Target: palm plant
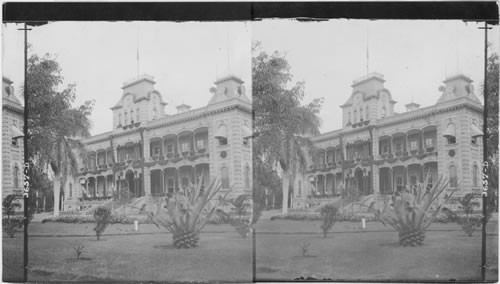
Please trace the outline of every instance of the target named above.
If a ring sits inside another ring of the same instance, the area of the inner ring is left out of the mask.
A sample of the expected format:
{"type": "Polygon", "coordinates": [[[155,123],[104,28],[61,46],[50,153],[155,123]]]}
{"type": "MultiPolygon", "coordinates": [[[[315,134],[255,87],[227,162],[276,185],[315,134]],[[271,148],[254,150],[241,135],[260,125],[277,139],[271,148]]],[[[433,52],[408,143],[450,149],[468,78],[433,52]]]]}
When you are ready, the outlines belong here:
{"type": "MultiPolygon", "coordinates": [[[[192,248],[198,246],[199,235],[202,230],[215,212],[218,202],[214,204],[210,204],[216,195],[222,188],[220,181],[217,179],[211,181],[208,186],[203,189],[203,178],[201,178],[197,184],[188,186],[183,189],[176,192],[172,198],[162,199],[157,205],[156,211],[148,214],[149,217],[157,227],[164,227],[173,234],[173,243],[176,248],[192,248]]],[[[227,193],[222,196],[222,201],[227,195],[227,193]]]]}
{"type": "Polygon", "coordinates": [[[228,203],[232,205],[234,209],[235,216],[231,214],[227,213],[220,209],[216,209],[216,214],[221,217],[224,221],[228,223],[244,238],[248,237],[252,230],[252,225],[255,224],[260,217],[264,208],[262,204],[255,200],[252,200],[252,195],[248,194],[241,194],[236,198],[228,201],[228,203]],[[250,216],[248,216],[248,210],[252,211],[251,212],[250,216]]]}
{"type": "MultiPolygon", "coordinates": [[[[459,204],[459,208],[463,211],[463,215],[460,215],[454,212],[447,208],[443,208],[442,210],[451,221],[456,223],[460,225],[466,234],[470,237],[472,236],[475,229],[481,226],[482,221],[472,217],[474,207],[479,207],[480,203],[476,200],[481,196],[479,194],[473,193],[467,193],[462,197],[456,198],[459,204]]],[[[487,219],[490,216],[486,216],[487,219]]]]}
{"type": "MultiPolygon", "coordinates": [[[[432,223],[434,219],[439,212],[442,205],[448,201],[455,191],[453,191],[448,195],[441,196],[448,186],[448,181],[442,177],[435,183],[431,187],[429,183],[430,175],[427,175],[425,181],[412,186],[406,185],[406,191],[402,193],[396,193],[391,197],[391,202],[386,201],[383,206],[382,210],[374,210],[375,217],[385,226],[389,225],[398,231],[400,244],[404,246],[418,246],[422,245],[425,238],[425,231],[432,223]]],[[[373,210],[373,202],[369,208],[373,210]]]]}

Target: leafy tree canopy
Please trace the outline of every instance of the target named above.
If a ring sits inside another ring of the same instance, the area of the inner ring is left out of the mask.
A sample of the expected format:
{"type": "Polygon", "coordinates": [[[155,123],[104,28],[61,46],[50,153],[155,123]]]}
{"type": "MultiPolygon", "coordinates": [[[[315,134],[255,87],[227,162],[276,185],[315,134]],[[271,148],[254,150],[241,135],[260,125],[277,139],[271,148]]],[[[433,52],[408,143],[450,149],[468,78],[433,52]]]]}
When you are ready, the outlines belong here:
{"type": "Polygon", "coordinates": [[[265,186],[262,182],[271,183],[266,187],[275,188],[275,175],[278,164],[281,171],[283,179],[282,187],[284,210],[288,199],[288,186],[294,182],[296,173],[305,171],[307,164],[307,156],[315,153],[314,147],[308,136],[318,134],[321,121],[318,116],[323,102],[322,98],[314,100],[308,104],[302,105],[305,92],[305,84],[302,80],[292,85],[292,78],[291,67],[286,59],[285,55],[276,51],[270,55],[262,51],[260,43],[256,42],[252,47],[254,55],[252,59],[254,144],[253,150],[254,168],[257,174],[267,178],[263,179],[257,175],[257,186],[265,186]]]}
{"type": "Polygon", "coordinates": [[[93,109],[94,101],[87,101],[82,105],[76,108],[72,107],[76,97],[76,87],[73,83],[62,88],[63,80],[59,64],[51,55],[47,54],[42,57],[35,54],[28,59],[28,70],[27,74],[28,86],[28,130],[29,128],[28,142],[29,156],[33,158],[36,166],[44,171],[50,165],[54,171],[57,171],[58,158],[55,154],[54,147],[60,139],[76,136],[81,136],[85,137],[90,135],[91,122],[88,118],[93,109]]]}

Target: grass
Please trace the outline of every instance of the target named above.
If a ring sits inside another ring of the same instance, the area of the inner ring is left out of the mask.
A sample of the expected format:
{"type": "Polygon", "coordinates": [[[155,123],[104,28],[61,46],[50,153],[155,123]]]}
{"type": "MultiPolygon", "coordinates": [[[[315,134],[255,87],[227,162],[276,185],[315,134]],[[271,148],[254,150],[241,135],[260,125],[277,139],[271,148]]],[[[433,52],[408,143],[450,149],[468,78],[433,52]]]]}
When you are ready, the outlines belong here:
{"type": "Polygon", "coordinates": [[[242,239],[230,226],[216,225],[207,227],[206,233],[201,233],[200,247],[188,250],[177,249],[173,247],[171,234],[159,229],[153,225],[141,225],[139,232],[133,232],[133,225],[111,225],[101,237],[100,241],[96,240],[92,228],[92,224],[71,224],[49,223],[45,224],[35,223],[30,225],[29,256],[31,271],[28,276],[28,281],[45,281],[49,280],[72,281],[76,279],[90,281],[100,281],[109,280],[122,281],[126,280],[139,281],[212,281],[249,282],[252,278],[252,268],[251,239],[242,239]],[[85,245],[84,258],[77,261],[73,247],[85,245]]]}
{"type": "MultiPolygon", "coordinates": [[[[335,280],[394,280],[418,280],[447,281],[452,279],[466,281],[480,280],[480,266],[481,238],[479,233],[469,238],[457,224],[432,224],[423,247],[400,247],[396,232],[377,223],[368,223],[366,231],[361,229],[361,223],[340,222],[335,225],[328,237],[324,239],[320,226],[322,221],[301,221],[279,220],[271,221],[263,219],[256,225],[256,280],[290,280],[301,277],[328,278],[335,280]],[[301,243],[310,242],[305,257],[301,252],[301,243]]],[[[207,281],[252,282],[252,238],[241,238],[229,224],[208,225],[201,235],[200,246],[189,250],[175,249],[172,245],[171,235],[153,225],[140,225],[140,232],[135,232],[132,225],[112,224],[106,231],[100,241],[96,241],[93,224],[33,223],[29,225],[29,281],[98,281],[112,280],[120,282],[125,280],[140,281],[207,281]],[[76,259],[74,247],[85,246],[81,261],[76,259]]],[[[22,281],[22,234],[18,234],[14,239],[3,238],[4,271],[3,281],[22,281]]],[[[488,264],[493,267],[486,272],[489,280],[497,280],[498,237],[496,224],[490,221],[487,238],[488,264]]]]}
{"type": "MultiPolygon", "coordinates": [[[[257,281],[291,280],[301,277],[313,277],[317,279],[329,278],[335,280],[362,281],[402,281],[406,280],[439,281],[460,280],[464,281],[481,280],[480,260],[481,244],[480,233],[470,238],[455,224],[433,224],[429,229],[425,243],[422,247],[400,247],[397,232],[376,223],[370,223],[366,231],[360,230],[360,224],[347,222],[336,224],[327,238],[323,238],[320,228],[321,222],[313,222],[277,220],[261,223],[257,228],[256,247],[257,281]],[[302,257],[297,247],[306,241],[310,242],[308,252],[316,257],[302,257]]],[[[498,268],[498,236],[494,225],[487,238],[488,250],[488,263],[498,268]]],[[[490,270],[487,274],[489,280],[498,280],[498,271],[490,270]]]]}

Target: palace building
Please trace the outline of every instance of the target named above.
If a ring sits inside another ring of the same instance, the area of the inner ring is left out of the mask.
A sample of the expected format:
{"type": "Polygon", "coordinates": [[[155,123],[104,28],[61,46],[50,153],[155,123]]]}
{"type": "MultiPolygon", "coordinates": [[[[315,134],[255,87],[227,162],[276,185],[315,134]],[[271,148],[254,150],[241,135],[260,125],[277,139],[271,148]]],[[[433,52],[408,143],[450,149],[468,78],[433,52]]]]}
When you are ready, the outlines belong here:
{"type": "Polygon", "coordinates": [[[2,91],[2,194],[3,198],[11,194],[17,194],[21,195],[23,191],[23,184],[24,146],[23,135],[24,121],[24,108],[20,101],[16,96],[12,81],[3,76],[2,91]]]}
{"type": "Polygon", "coordinates": [[[184,104],[177,106],[177,113],[169,114],[165,112],[166,104],[162,95],[155,87],[155,79],[148,75],[143,75],[123,84],[122,88],[123,92],[117,103],[112,108],[113,130],[80,140],[85,148],[85,158],[81,160],[80,173],[77,179],[70,179],[64,187],[63,198],[65,211],[83,210],[112,198],[119,192],[128,194],[133,197],[162,196],[199,181],[203,174],[203,183],[207,185],[213,178],[219,178],[224,192],[230,191],[230,197],[250,191],[252,187],[252,127],[251,102],[245,93],[244,81],[234,76],[228,76],[217,80],[207,96],[207,105],[196,109],[184,104]]]}
{"type": "Polygon", "coordinates": [[[443,81],[444,85],[439,88],[441,95],[434,105],[421,108],[419,104],[413,103],[406,104],[406,113],[394,113],[395,101],[390,91],[384,87],[384,76],[377,73],[373,73],[353,82],[351,95],[341,107],[343,114],[343,128],[312,137],[312,141],[319,150],[319,155],[310,165],[308,172],[297,180],[291,195],[291,207],[298,208],[329,202],[348,191],[357,192],[361,197],[372,196],[381,200],[388,194],[401,190],[407,185],[422,182],[427,174],[431,175],[430,183],[436,182],[440,175],[448,178],[450,188],[460,187],[459,195],[474,191],[479,191],[481,187],[482,149],[483,106],[475,94],[471,79],[461,74],[450,77],[443,81]]]}

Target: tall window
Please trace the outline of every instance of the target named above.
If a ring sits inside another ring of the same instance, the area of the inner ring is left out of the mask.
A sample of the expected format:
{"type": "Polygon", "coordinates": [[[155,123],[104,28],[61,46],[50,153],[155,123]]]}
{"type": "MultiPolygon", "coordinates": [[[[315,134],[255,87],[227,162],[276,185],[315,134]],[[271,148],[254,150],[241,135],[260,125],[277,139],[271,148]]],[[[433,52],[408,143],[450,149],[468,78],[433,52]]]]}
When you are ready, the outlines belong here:
{"type": "Polygon", "coordinates": [[[131,123],[134,123],[134,112],[132,109],[130,114],[131,118],[131,123]]]}
{"type": "Polygon", "coordinates": [[[227,189],[229,188],[229,173],[227,167],[223,166],[221,170],[221,177],[222,188],[227,189]]]}
{"type": "Polygon", "coordinates": [[[476,187],[478,186],[478,168],[477,164],[474,164],[473,169],[472,177],[473,181],[473,186],[476,187]]]}
{"type": "Polygon", "coordinates": [[[401,176],[397,176],[396,180],[397,190],[398,191],[402,191],[404,188],[403,181],[403,177],[401,176]]]}
{"type": "Polygon", "coordinates": [[[15,165],[14,168],[13,172],[14,182],[14,188],[18,188],[19,186],[19,169],[17,165],[15,165]]]}
{"type": "Polygon", "coordinates": [[[174,151],[174,145],[172,144],[168,144],[167,147],[167,153],[173,153],[174,151]]]}
{"type": "Polygon", "coordinates": [[[430,137],[426,137],[425,140],[425,146],[428,147],[432,147],[433,145],[433,139],[430,137]]]}
{"type": "Polygon", "coordinates": [[[196,141],[196,145],[197,149],[205,149],[205,146],[204,139],[199,139],[196,141]]]}
{"type": "Polygon", "coordinates": [[[450,188],[451,187],[456,187],[458,186],[458,182],[456,166],[455,165],[451,165],[449,168],[450,188]]]}
{"type": "Polygon", "coordinates": [[[410,143],[410,149],[413,150],[417,150],[417,140],[411,140],[410,143]]]}
{"type": "Polygon", "coordinates": [[[181,151],[184,152],[189,152],[189,143],[185,141],[181,143],[181,151]]]}
{"type": "Polygon", "coordinates": [[[354,112],[354,116],[353,121],[355,123],[358,121],[357,110],[355,108],[354,112]]]}
{"type": "Polygon", "coordinates": [[[247,163],[246,165],[245,170],[245,188],[250,188],[250,167],[247,163]]]}
{"type": "Polygon", "coordinates": [[[118,125],[120,125],[122,124],[122,114],[121,113],[119,114],[118,125]]]}
{"type": "Polygon", "coordinates": [[[183,187],[187,187],[189,184],[189,179],[187,177],[183,177],[182,180],[182,185],[183,187]]]}
{"type": "Polygon", "coordinates": [[[365,119],[368,120],[369,120],[369,106],[366,106],[365,112],[366,110],[365,119]]]}
{"type": "Polygon", "coordinates": [[[168,191],[169,193],[173,193],[174,191],[174,179],[170,178],[167,181],[167,185],[168,191]]]}
{"type": "Polygon", "coordinates": [[[70,183],[69,186],[69,198],[72,198],[72,183],[70,183]]]}
{"type": "Polygon", "coordinates": [[[157,118],[157,111],[155,107],[153,110],[153,120],[157,118]]]}
{"type": "Polygon", "coordinates": [[[137,117],[136,121],[139,122],[140,121],[139,118],[139,109],[137,108],[136,115],[137,117]]]}
{"type": "Polygon", "coordinates": [[[382,108],[381,118],[382,117],[383,119],[386,115],[386,109],[384,105],[382,108]]]}
{"type": "Polygon", "coordinates": [[[364,120],[363,115],[364,115],[363,108],[362,106],[360,109],[360,114],[359,112],[360,117],[360,121],[363,121],[364,120]]]}
{"type": "Polygon", "coordinates": [[[124,124],[124,125],[128,125],[129,122],[128,117],[128,112],[125,112],[124,119],[125,119],[124,124]]]}

